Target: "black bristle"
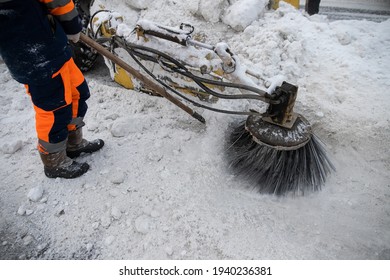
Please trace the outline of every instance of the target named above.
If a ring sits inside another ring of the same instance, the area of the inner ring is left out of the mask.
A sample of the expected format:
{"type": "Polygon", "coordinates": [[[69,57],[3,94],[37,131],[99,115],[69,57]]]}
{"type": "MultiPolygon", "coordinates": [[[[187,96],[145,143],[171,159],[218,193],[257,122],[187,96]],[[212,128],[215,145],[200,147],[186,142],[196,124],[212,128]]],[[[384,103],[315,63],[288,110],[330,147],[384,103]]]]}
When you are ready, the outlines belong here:
{"type": "Polygon", "coordinates": [[[254,141],[252,135],[245,129],[245,122],[235,129],[231,135],[229,147],[227,153],[230,165],[235,170],[236,174],[247,178],[255,183],[260,192],[281,195],[292,192],[302,194],[308,191],[315,191],[320,190],[328,174],[335,168],[327,156],[324,146],[318,138],[312,133],[311,139],[303,146],[295,150],[279,150],[270,146],[260,144],[254,141]]]}

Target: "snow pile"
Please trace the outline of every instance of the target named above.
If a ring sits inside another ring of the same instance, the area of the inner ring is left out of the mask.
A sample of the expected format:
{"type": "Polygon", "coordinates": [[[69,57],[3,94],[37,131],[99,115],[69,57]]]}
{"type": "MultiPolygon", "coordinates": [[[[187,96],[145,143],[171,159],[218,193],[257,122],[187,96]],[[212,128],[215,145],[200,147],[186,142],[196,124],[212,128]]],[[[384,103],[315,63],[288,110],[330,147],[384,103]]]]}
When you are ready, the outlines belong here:
{"type": "Polygon", "coordinates": [[[127,1],[123,1],[130,7],[136,9],[141,9],[139,10],[146,9],[150,6],[150,5],[153,0],[131,0],[127,1]]]}
{"type": "Polygon", "coordinates": [[[241,31],[249,25],[255,20],[262,16],[268,1],[264,0],[239,0],[235,1],[219,0],[200,0],[199,3],[198,12],[207,22],[216,23],[221,21],[226,24],[230,26],[237,31],[241,31]]]}
{"type": "Polygon", "coordinates": [[[222,19],[224,23],[230,26],[237,31],[242,31],[254,21],[260,17],[264,11],[265,8],[269,1],[263,0],[239,0],[226,9],[225,13],[222,19]]]}
{"type": "MultiPolygon", "coordinates": [[[[85,138],[103,138],[107,144],[101,151],[91,155],[82,155],[79,160],[89,162],[91,170],[78,179],[70,180],[45,178],[36,147],[33,110],[23,86],[14,82],[4,64],[0,61],[0,167],[0,245],[0,255],[7,258],[72,259],[390,259],[390,205],[390,156],[388,146],[390,135],[390,117],[388,112],[390,79],[390,20],[379,23],[364,21],[330,21],[320,14],[310,17],[286,4],[276,11],[265,11],[240,33],[219,20],[211,24],[199,16],[199,6],[204,14],[210,1],[190,1],[156,0],[141,8],[142,1],[97,0],[97,5],[120,12],[127,24],[144,19],[175,27],[182,22],[192,23],[206,42],[214,45],[224,40],[245,65],[260,74],[257,84],[268,84],[283,77],[300,87],[295,111],[302,113],[311,123],[316,133],[326,144],[337,170],[328,180],[322,191],[302,197],[276,197],[258,194],[249,183],[231,173],[224,159],[228,126],[236,118],[195,108],[206,118],[207,125],[201,124],[164,99],[124,89],[112,81],[108,70],[102,61],[86,76],[92,93],[86,118],[85,138]]],[[[221,11],[209,9],[207,18],[220,18],[221,11]]],[[[233,107],[230,102],[218,101],[216,105],[229,109],[233,107]]],[[[249,11],[240,15],[242,23],[254,15],[249,11]]],[[[256,1],[229,1],[234,5],[256,1]]],[[[237,6],[237,11],[246,11],[244,6],[237,6]]]]}
{"type": "Polygon", "coordinates": [[[211,23],[215,23],[219,22],[225,8],[229,7],[229,6],[226,0],[200,0],[199,3],[199,8],[198,12],[206,21],[211,23]]]}

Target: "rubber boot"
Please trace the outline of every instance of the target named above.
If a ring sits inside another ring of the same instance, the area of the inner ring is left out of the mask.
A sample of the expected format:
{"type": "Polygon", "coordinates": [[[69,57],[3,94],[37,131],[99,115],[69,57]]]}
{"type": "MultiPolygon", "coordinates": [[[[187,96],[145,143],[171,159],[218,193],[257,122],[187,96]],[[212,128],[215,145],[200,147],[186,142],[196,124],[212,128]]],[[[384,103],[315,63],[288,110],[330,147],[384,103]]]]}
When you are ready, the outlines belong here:
{"type": "Polygon", "coordinates": [[[82,175],[88,171],[89,167],[88,163],[79,163],[70,159],[66,154],[66,150],[60,152],[54,153],[44,154],[40,153],[41,158],[44,165],[44,172],[47,177],[52,178],[57,178],[57,177],[69,179],[76,178],[82,175]]]}
{"type": "Polygon", "coordinates": [[[104,145],[104,141],[100,139],[92,140],[94,141],[89,141],[83,138],[82,128],[73,131],[69,131],[66,151],[69,158],[74,158],[80,156],[81,153],[92,153],[101,149],[104,145]]]}

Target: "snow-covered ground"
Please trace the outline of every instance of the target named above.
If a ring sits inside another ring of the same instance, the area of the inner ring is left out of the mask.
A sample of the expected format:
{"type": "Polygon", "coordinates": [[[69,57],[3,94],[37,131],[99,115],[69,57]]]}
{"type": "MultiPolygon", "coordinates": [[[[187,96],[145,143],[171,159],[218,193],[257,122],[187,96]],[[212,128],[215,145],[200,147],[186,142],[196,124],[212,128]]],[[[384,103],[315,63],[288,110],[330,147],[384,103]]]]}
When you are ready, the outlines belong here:
{"type": "Polygon", "coordinates": [[[176,27],[182,22],[191,22],[210,44],[226,41],[245,63],[262,74],[266,80],[282,74],[292,83],[300,85],[296,107],[312,124],[317,134],[325,143],[337,169],[329,178],[322,191],[299,197],[279,197],[258,194],[248,182],[232,175],[225,160],[227,128],[233,117],[200,110],[208,124],[202,125],[162,98],[153,97],[124,89],[110,80],[108,69],[101,60],[94,70],[86,74],[92,94],[86,119],[85,135],[88,139],[101,138],[107,142],[105,148],[96,154],[82,156],[80,160],[90,163],[92,169],[80,178],[72,180],[46,178],[36,150],[33,109],[22,85],[13,81],[5,65],[0,62],[0,194],[0,258],[79,259],[390,259],[390,148],[390,94],[390,20],[379,23],[368,21],[330,21],[323,15],[308,16],[286,4],[276,11],[262,11],[241,32],[232,29],[223,22],[246,24],[254,9],[244,9],[251,5],[261,5],[264,1],[236,0],[235,18],[226,18],[227,1],[205,0],[193,1],[156,0],[150,1],[101,0],[95,2],[123,14],[129,26],[141,18],[176,27]]]}

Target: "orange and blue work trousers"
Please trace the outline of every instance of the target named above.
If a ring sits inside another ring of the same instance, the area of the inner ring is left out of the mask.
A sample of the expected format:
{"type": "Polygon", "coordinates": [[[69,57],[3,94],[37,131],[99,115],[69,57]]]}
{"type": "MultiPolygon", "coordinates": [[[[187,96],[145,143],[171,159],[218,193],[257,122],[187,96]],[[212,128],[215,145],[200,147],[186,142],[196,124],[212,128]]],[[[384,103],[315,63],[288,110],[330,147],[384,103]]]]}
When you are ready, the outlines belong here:
{"type": "Polygon", "coordinates": [[[35,112],[36,120],[36,128],[38,139],[38,150],[43,154],[60,152],[66,149],[68,131],[76,130],[84,125],[83,119],[87,111],[87,106],[86,101],[90,96],[89,88],[83,75],[71,57],[54,75],[48,83],[41,85],[25,85],[27,92],[31,97],[35,112]]]}

